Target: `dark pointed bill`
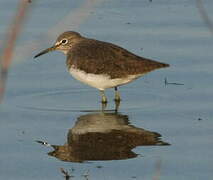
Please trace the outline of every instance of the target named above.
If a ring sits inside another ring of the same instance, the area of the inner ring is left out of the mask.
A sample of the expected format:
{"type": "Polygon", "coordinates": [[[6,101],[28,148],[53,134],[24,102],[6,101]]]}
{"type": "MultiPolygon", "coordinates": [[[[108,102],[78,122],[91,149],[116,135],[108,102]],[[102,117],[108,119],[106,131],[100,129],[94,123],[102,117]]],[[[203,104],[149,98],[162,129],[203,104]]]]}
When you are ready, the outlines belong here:
{"type": "Polygon", "coordinates": [[[55,50],[56,46],[53,46],[47,49],[42,51],[33,57],[36,58],[42,55],[55,50]]]}

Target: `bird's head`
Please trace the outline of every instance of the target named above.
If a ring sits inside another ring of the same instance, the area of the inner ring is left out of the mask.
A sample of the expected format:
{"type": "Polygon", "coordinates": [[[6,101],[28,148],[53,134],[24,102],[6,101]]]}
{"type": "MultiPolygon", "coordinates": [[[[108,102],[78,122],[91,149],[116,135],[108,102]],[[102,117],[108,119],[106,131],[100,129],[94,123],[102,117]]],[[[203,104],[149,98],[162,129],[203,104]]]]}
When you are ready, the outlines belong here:
{"type": "Polygon", "coordinates": [[[33,57],[36,58],[42,55],[52,51],[57,50],[63,52],[65,54],[67,54],[73,45],[73,44],[77,43],[81,38],[82,40],[82,36],[77,32],[71,31],[69,31],[65,32],[60,35],[59,36],[56,41],[54,45],[53,46],[42,51],[33,57]]]}

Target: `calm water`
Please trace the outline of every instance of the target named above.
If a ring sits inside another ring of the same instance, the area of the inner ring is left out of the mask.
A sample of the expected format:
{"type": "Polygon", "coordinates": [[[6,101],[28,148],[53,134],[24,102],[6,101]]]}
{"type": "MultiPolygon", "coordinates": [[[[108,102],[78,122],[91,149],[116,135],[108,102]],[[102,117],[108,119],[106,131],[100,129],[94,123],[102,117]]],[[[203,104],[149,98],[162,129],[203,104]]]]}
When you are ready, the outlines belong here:
{"type": "MultiPolygon", "coordinates": [[[[90,11],[90,15],[80,26],[73,28],[86,36],[115,43],[139,55],[162,61],[171,64],[170,68],[155,71],[136,81],[121,88],[122,100],[120,108],[118,112],[109,111],[105,113],[100,113],[99,92],[74,80],[67,72],[65,66],[65,57],[61,54],[56,52],[43,56],[36,61],[32,57],[41,50],[53,44],[54,38],[45,42],[24,58],[14,57],[14,64],[10,71],[7,86],[7,92],[4,102],[0,107],[0,179],[16,180],[45,179],[64,179],[60,167],[66,170],[77,179],[86,179],[85,175],[89,174],[90,180],[139,179],[151,180],[156,176],[163,180],[211,180],[213,176],[213,118],[213,79],[213,60],[213,37],[200,17],[194,0],[180,0],[176,1],[162,0],[155,0],[151,3],[147,0],[120,0],[116,1],[103,1],[90,11]],[[35,141],[46,141],[53,145],[55,149],[43,146],[35,141]],[[183,83],[184,85],[164,85],[164,77],[170,83],[183,83]]],[[[24,32],[17,43],[18,47],[37,40],[66,15],[80,6],[85,1],[60,1],[52,0],[33,2],[31,14],[25,26],[24,32]]],[[[6,19],[2,23],[0,29],[1,41],[10,19],[14,13],[17,1],[13,0],[0,0],[0,19],[6,19]]],[[[113,90],[108,90],[107,95],[110,101],[107,110],[114,110],[113,90]]],[[[213,4],[212,0],[205,0],[205,6],[212,20],[213,16],[212,10],[213,4]]]]}

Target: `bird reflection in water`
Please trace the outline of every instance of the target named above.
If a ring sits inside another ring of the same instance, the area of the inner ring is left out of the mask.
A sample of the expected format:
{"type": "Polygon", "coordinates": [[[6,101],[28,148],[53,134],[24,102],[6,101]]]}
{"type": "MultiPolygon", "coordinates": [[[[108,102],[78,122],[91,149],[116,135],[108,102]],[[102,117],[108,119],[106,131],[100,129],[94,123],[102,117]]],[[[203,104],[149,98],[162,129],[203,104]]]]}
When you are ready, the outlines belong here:
{"type": "Polygon", "coordinates": [[[54,151],[48,153],[48,155],[53,156],[63,161],[74,162],[94,161],[99,160],[119,160],[123,159],[134,158],[138,155],[132,151],[135,147],[140,146],[155,146],[170,145],[167,143],[162,141],[160,133],[153,132],[140,128],[130,125],[129,121],[128,116],[116,112],[107,112],[103,111],[101,112],[91,113],[79,116],[73,128],[70,129],[67,136],[67,143],[61,146],[59,145],[51,145],[54,149],[54,151]]]}

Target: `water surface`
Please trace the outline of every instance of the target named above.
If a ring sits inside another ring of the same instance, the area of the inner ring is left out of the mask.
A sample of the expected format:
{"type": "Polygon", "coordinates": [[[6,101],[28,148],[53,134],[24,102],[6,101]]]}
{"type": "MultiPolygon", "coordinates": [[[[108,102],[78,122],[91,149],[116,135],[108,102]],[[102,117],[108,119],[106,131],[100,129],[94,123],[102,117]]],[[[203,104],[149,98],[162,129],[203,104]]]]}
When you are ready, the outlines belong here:
{"type": "MultiPolygon", "coordinates": [[[[63,179],[60,168],[68,170],[70,174],[75,175],[74,179],[86,179],[85,174],[89,174],[89,179],[153,179],[155,175],[164,180],[189,180],[212,179],[213,173],[212,151],[213,125],[212,121],[213,93],[212,72],[213,66],[212,59],[213,37],[200,16],[193,0],[181,0],[177,1],[159,0],[151,3],[147,0],[125,0],[101,2],[98,7],[93,9],[90,16],[77,30],[86,36],[115,43],[137,54],[171,64],[170,68],[155,71],[132,83],[120,88],[122,101],[118,112],[110,111],[106,113],[96,112],[101,109],[99,92],[73,79],[65,69],[65,58],[62,54],[55,52],[41,57],[38,61],[34,61],[32,57],[41,50],[53,44],[53,40],[42,45],[28,57],[20,60],[14,57],[14,64],[9,73],[6,96],[4,102],[1,106],[0,125],[0,179],[27,179],[63,179]],[[88,141],[70,141],[77,144],[77,152],[89,153],[74,162],[54,156],[53,148],[40,145],[35,140],[45,141],[53,145],[67,148],[70,138],[91,139],[91,143],[82,144],[86,147],[84,152],[80,143],[88,141]],[[111,143],[112,148],[103,148],[108,154],[110,150],[115,154],[111,158],[107,155],[98,157],[98,153],[93,154],[90,148],[99,147],[95,142],[102,142],[107,140],[111,143]],[[153,141],[149,145],[138,142],[143,136],[127,133],[123,129],[128,128],[150,134],[153,141]],[[99,122],[106,124],[93,127],[89,129],[88,121],[95,118],[99,122]],[[87,122],[85,126],[75,129],[75,134],[70,133],[82,119],[87,122]],[[182,83],[185,85],[164,85],[164,77],[171,83],[182,83]],[[113,137],[121,137],[121,144],[114,143],[113,137]],[[163,146],[158,141],[171,144],[163,146]],[[127,151],[122,145],[129,145],[127,151]],[[102,122],[100,117],[107,117],[102,122]],[[104,127],[104,133],[99,132],[104,127]],[[111,131],[115,134],[105,134],[111,131]],[[116,160],[115,155],[121,155],[116,160]],[[115,123],[117,127],[109,125],[115,123]],[[94,132],[88,136],[87,132],[94,132]]],[[[18,47],[28,41],[34,41],[45,33],[68,13],[81,5],[82,2],[55,1],[34,1],[32,13],[18,42],[18,47]]],[[[16,1],[1,0],[0,5],[1,9],[0,14],[1,19],[9,19],[14,13],[16,1]]],[[[108,90],[107,95],[110,100],[107,109],[111,110],[115,108],[113,100],[113,90],[108,90]]],[[[205,0],[205,6],[212,20],[213,18],[212,10],[213,4],[212,0],[205,0]]],[[[8,24],[5,20],[0,28],[1,40],[8,24]]]]}

